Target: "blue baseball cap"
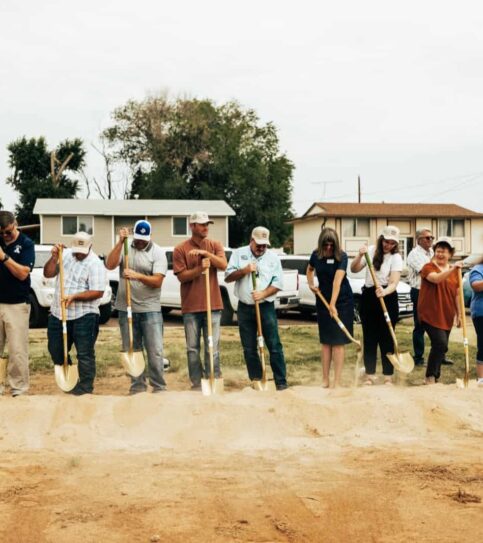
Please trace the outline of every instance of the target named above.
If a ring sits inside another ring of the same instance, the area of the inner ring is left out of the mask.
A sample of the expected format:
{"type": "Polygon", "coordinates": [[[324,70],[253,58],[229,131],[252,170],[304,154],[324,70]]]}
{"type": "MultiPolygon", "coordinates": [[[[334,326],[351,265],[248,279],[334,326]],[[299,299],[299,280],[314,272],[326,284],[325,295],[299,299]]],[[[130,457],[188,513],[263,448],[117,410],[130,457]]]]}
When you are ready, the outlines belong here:
{"type": "Polygon", "coordinates": [[[134,229],[133,238],[137,240],[150,241],[151,237],[151,225],[148,221],[144,220],[140,220],[135,223],[134,229]]]}

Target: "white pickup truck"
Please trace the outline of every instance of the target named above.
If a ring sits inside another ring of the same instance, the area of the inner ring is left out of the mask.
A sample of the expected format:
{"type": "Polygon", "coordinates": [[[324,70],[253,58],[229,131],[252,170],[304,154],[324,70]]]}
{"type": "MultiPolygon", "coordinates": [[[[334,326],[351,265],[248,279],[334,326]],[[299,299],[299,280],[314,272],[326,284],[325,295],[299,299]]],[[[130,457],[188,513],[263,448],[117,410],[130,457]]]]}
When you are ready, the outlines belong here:
{"type": "MultiPolygon", "coordinates": [[[[174,309],[181,309],[180,282],[174,274],[172,265],[173,247],[161,247],[165,252],[168,263],[168,271],[163,283],[161,291],[161,303],[163,313],[167,313],[174,309]]],[[[278,292],[275,304],[277,311],[285,311],[297,307],[299,303],[298,290],[298,274],[297,270],[284,270],[283,275],[284,289],[278,292]]],[[[218,278],[224,306],[222,313],[221,320],[221,325],[229,325],[233,323],[233,318],[238,306],[238,300],[234,294],[234,283],[225,283],[224,278],[224,272],[219,272],[218,278]]],[[[117,269],[110,272],[108,276],[113,292],[117,292],[117,287],[119,279],[119,270],[117,269]]],[[[228,261],[232,252],[231,249],[224,249],[228,261]]]]}
{"type": "MultiPolygon", "coordinates": [[[[31,273],[31,281],[30,302],[31,306],[30,321],[30,328],[42,327],[46,326],[47,322],[48,313],[53,299],[56,279],[52,278],[48,279],[44,277],[43,272],[44,265],[50,257],[52,247],[48,245],[35,245],[35,261],[34,268],[31,273]]],[[[104,324],[111,317],[111,302],[112,294],[110,285],[106,285],[99,309],[100,311],[100,324],[104,324]]]]}

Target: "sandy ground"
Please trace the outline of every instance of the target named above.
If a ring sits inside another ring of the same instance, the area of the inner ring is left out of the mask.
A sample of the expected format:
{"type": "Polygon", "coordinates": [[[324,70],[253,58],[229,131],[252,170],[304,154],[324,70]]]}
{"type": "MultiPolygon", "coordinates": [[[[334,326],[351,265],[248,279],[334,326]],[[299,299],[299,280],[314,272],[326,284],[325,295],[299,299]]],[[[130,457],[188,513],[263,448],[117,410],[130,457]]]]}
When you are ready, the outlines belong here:
{"type": "Polygon", "coordinates": [[[103,394],[78,398],[50,393],[49,386],[38,379],[35,388],[48,394],[0,399],[0,541],[7,542],[232,542],[333,542],[482,541],[483,535],[483,391],[473,385],[465,391],[453,385],[409,388],[377,386],[369,388],[326,390],[316,387],[295,387],[279,393],[260,393],[247,389],[207,398],[196,392],[184,391],[112,397],[113,383],[99,383],[103,394]]]}

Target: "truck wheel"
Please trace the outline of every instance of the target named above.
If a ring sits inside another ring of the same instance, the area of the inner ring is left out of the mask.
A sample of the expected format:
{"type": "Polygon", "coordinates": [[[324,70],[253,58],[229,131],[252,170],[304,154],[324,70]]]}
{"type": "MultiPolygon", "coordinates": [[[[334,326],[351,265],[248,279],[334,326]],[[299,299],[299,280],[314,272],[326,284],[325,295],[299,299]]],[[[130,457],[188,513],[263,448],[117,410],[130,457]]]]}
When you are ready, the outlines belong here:
{"type": "Polygon", "coordinates": [[[220,324],[223,326],[228,326],[233,324],[233,317],[234,313],[230,301],[226,292],[222,291],[223,310],[222,311],[220,324]]]}
{"type": "Polygon", "coordinates": [[[36,328],[45,327],[47,324],[48,315],[48,311],[40,306],[36,297],[34,293],[30,292],[29,296],[30,304],[31,310],[30,308],[29,325],[30,328],[36,328]]]}

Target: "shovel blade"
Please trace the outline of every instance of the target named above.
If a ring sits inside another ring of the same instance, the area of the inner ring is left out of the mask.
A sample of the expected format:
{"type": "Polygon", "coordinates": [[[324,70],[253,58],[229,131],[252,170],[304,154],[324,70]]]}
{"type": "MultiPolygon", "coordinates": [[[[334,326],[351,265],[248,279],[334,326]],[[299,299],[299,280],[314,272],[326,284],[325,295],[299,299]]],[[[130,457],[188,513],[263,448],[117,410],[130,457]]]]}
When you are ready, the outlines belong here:
{"type": "Polygon", "coordinates": [[[65,392],[69,392],[74,389],[79,379],[78,369],[77,365],[55,365],[54,369],[55,375],[55,379],[58,386],[61,390],[65,392]]]}
{"type": "Polygon", "coordinates": [[[276,390],[276,386],[274,381],[270,381],[261,379],[263,380],[256,380],[252,381],[252,385],[253,389],[257,391],[268,392],[274,391],[276,390]]]}
{"type": "Polygon", "coordinates": [[[414,368],[414,361],[410,353],[386,353],[389,360],[393,365],[395,369],[402,373],[406,373],[407,374],[411,372],[414,368]]]}
{"type": "Polygon", "coordinates": [[[221,394],[224,392],[224,383],[223,378],[216,378],[212,381],[209,379],[202,379],[201,384],[202,394],[206,396],[221,394]]]}
{"type": "Polygon", "coordinates": [[[135,352],[122,352],[120,359],[123,366],[127,373],[133,377],[138,377],[144,372],[145,366],[145,362],[143,354],[140,350],[135,352]]]}
{"type": "Polygon", "coordinates": [[[6,378],[7,370],[7,359],[5,358],[0,358],[0,385],[1,385],[5,382],[6,378]]]}

